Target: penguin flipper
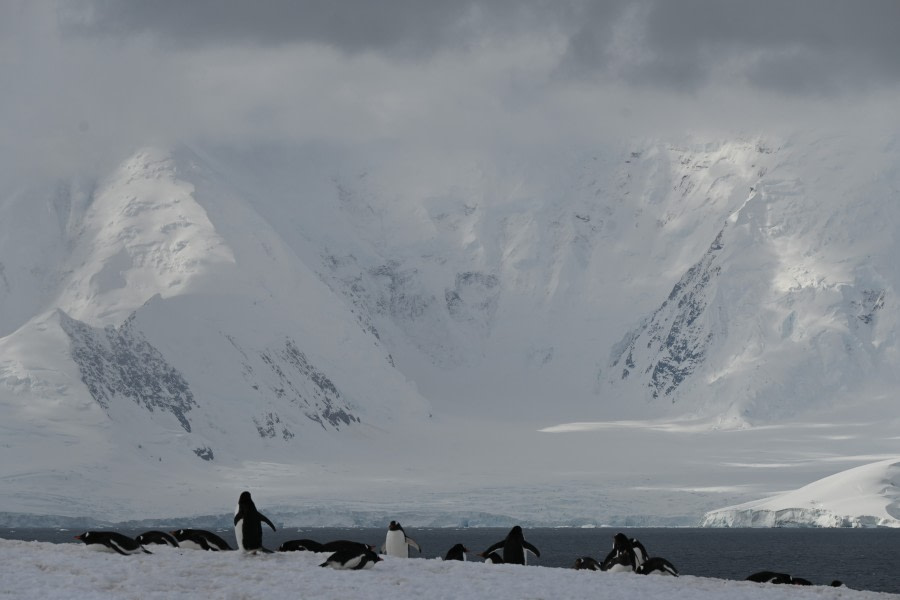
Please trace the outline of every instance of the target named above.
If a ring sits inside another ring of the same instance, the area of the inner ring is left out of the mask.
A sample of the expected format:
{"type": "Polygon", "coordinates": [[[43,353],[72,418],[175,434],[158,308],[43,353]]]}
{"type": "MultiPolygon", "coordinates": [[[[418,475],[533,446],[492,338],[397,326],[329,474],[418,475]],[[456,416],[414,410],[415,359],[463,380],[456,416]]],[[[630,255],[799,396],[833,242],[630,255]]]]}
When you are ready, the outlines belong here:
{"type": "Polygon", "coordinates": [[[534,545],[527,541],[523,541],[523,547],[528,550],[532,552],[535,556],[540,557],[540,552],[534,545]]]}
{"type": "Polygon", "coordinates": [[[421,553],[422,551],[418,543],[414,540],[411,538],[407,536],[405,539],[407,544],[408,545],[413,547],[421,553]]]}
{"type": "Polygon", "coordinates": [[[233,525],[236,526],[238,523],[243,517],[243,512],[237,512],[234,517],[234,521],[233,525]]]}
{"type": "Polygon", "coordinates": [[[502,540],[492,545],[487,549],[484,552],[485,556],[486,555],[490,553],[503,547],[505,540],[502,540]]]}
{"type": "Polygon", "coordinates": [[[259,516],[261,520],[269,525],[273,531],[277,531],[273,523],[264,515],[263,516],[260,512],[259,516]]]}
{"type": "Polygon", "coordinates": [[[110,540],[108,544],[108,547],[112,548],[113,550],[122,555],[128,555],[128,553],[122,550],[116,542],[112,540],[110,540]]]}
{"type": "Polygon", "coordinates": [[[141,549],[144,553],[148,554],[152,554],[152,552],[148,550],[142,546],[141,545],[141,549]]]}

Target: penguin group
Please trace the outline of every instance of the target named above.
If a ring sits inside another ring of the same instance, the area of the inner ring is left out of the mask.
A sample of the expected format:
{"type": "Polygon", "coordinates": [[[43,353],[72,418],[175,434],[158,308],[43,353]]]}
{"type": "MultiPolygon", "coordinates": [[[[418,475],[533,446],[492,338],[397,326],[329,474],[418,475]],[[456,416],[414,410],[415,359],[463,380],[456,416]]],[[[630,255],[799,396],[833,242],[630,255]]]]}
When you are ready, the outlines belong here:
{"type": "MultiPolygon", "coordinates": [[[[145,546],[156,545],[210,551],[233,551],[232,547],[219,535],[207,530],[183,528],[169,532],[154,530],[144,532],[133,538],[117,532],[97,531],[87,531],[74,537],[85,544],[125,555],[141,553],[152,554],[145,546]]],[[[249,491],[244,491],[240,496],[234,516],[234,531],[238,550],[254,554],[258,552],[271,553],[262,544],[262,523],[266,523],[275,532],[275,525],[264,515],[257,510],[249,491]]]]}
{"type": "MultiPolygon", "coordinates": [[[[304,551],[329,554],[319,566],[339,570],[359,570],[371,568],[386,557],[409,559],[410,547],[422,554],[422,547],[406,533],[399,521],[391,520],[379,556],[375,545],[349,540],[336,540],[322,543],[311,539],[297,539],[285,541],[277,548],[278,552],[304,551]]],[[[122,555],[153,554],[146,546],[162,546],[210,551],[230,551],[234,550],[222,537],[207,530],[182,528],[168,532],[155,530],[146,531],[132,538],[121,533],[109,531],[86,531],[74,537],[88,546],[122,555]]],[[[590,556],[582,556],[575,559],[572,569],[605,572],[628,572],[644,575],[680,576],[678,569],[666,558],[649,555],[645,546],[638,540],[621,532],[614,534],[612,547],[601,562],[590,556]]],[[[250,492],[244,491],[240,495],[233,519],[236,549],[248,554],[274,552],[263,545],[263,523],[276,532],[275,524],[256,508],[250,492]]],[[[475,555],[483,559],[486,564],[506,564],[527,565],[528,553],[540,558],[540,550],[526,539],[522,527],[516,524],[506,536],[475,555]]],[[[774,571],[759,571],[748,576],[746,580],[761,583],[801,585],[814,585],[808,579],[774,571]]],[[[444,561],[466,561],[470,550],[465,544],[457,543],[445,553],[444,561]]],[[[843,587],[842,581],[834,580],[830,586],[843,587]]]]}
{"type": "Polygon", "coordinates": [[[650,557],[644,545],[637,539],[629,537],[620,532],[613,536],[613,546],[603,560],[599,561],[589,556],[578,557],[572,567],[577,570],[588,570],[608,572],[631,572],[643,575],[661,575],[678,577],[679,573],[677,569],[669,560],[658,556],[650,557]]]}

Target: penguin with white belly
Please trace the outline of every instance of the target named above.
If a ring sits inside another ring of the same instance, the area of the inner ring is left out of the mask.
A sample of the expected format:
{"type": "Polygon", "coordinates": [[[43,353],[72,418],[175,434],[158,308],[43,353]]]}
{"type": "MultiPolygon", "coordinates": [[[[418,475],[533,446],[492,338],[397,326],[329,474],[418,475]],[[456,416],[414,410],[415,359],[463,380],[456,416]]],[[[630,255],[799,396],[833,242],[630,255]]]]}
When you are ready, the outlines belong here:
{"type": "Polygon", "coordinates": [[[411,546],[417,549],[421,554],[421,548],[412,538],[408,537],[399,522],[391,520],[386,536],[385,542],[382,548],[382,553],[391,556],[405,558],[409,558],[409,547],[411,546]]]}

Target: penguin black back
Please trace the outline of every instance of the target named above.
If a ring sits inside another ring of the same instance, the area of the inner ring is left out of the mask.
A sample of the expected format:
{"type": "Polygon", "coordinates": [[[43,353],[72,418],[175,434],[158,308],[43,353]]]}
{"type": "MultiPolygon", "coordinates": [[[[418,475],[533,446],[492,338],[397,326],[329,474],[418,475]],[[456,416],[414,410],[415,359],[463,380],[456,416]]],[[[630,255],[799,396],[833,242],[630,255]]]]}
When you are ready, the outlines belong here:
{"type": "Polygon", "coordinates": [[[680,575],[674,565],[666,559],[661,557],[651,557],[646,560],[635,568],[636,573],[645,575],[650,574],[676,576],[680,575]]]}
{"type": "Polygon", "coordinates": [[[151,552],[142,547],[137,541],[123,534],[116,532],[92,531],[87,531],[73,537],[88,545],[99,544],[115,552],[124,555],[135,554],[141,552],[151,554],[151,552]]]}
{"type": "Polygon", "coordinates": [[[583,556],[585,557],[580,557],[575,560],[573,567],[576,570],[585,570],[600,571],[601,567],[600,563],[592,557],[588,556],[583,556]]]}
{"type": "Polygon", "coordinates": [[[376,563],[382,560],[374,551],[367,546],[363,548],[346,547],[335,552],[324,562],[318,566],[341,570],[359,570],[372,567],[376,563]]]}
{"type": "Polygon", "coordinates": [[[205,550],[218,551],[233,550],[226,541],[216,534],[207,530],[193,529],[180,529],[170,533],[178,541],[181,546],[184,546],[183,542],[191,542],[197,546],[205,550]]]}
{"type": "Polygon", "coordinates": [[[142,545],[154,544],[161,545],[167,545],[173,547],[179,547],[178,541],[171,535],[165,532],[153,530],[145,532],[135,537],[135,541],[142,545]]]}
{"type": "Polygon", "coordinates": [[[346,540],[335,540],[322,544],[321,552],[335,552],[343,550],[353,550],[360,551],[369,550],[374,551],[376,546],[354,541],[346,540]]]}
{"type": "Polygon", "coordinates": [[[451,560],[464,561],[466,560],[465,555],[469,551],[463,544],[459,543],[451,548],[445,555],[444,560],[451,560]]]}
{"type": "Polygon", "coordinates": [[[489,547],[483,554],[489,554],[493,551],[502,548],[503,550],[503,559],[504,563],[526,565],[525,550],[530,551],[539,557],[540,553],[538,549],[524,538],[524,534],[522,528],[516,524],[510,531],[504,540],[498,542],[489,547]]]}
{"type": "Polygon", "coordinates": [[[784,584],[788,584],[792,583],[792,578],[789,574],[769,571],[761,571],[752,574],[745,579],[748,581],[763,583],[784,584]]]}
{"type": "Polygon", "coordinates": [[[325,551],[321,543],[308,539],[298,539],[296,540],[290,540],[283,543],[278,547],[277,551],[281,552],[300,551],[321,552],[325,551]]]}
{"type": "Polygon", "coordinates": [[[235,535],[239,549],[249,552],[260,550],[267,551],[262,545],[262,522],[267,523],[273,531],[277,531],[274,525],[266,516],[259,513],[252,499],[249,491],[245,491],[240,494],[238,505],[234,517],[235,535]]]}

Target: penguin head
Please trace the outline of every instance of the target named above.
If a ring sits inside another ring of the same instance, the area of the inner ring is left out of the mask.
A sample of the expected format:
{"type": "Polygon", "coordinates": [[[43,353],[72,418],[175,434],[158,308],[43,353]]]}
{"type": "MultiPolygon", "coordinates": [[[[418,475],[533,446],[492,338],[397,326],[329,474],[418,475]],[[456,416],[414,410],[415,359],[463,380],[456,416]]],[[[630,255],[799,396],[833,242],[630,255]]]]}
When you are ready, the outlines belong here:
{"type": "Polygon", "coordinates": [[[399,522],[395,521],[392,520],[389,525],[389,531],[395,531],[399,530],[402,531],[403,529],[399,522]]]}
{"type": "Polygon", "coordinates": [[[252,506],[253,502],[249,491],[244,491],[240,494],[239,501],[239,506],[252,506]]]}
{"type": "Polygon", "coordinates": [[[91,532],[84,532],[80,534],[75,536],[74,535],[74,539],[78,539],[79,540],[84,541],[89,537],[90,533],[91,532]]]}
{"type": "Polygon", "coordinates": [[[515,539],[524,539],[524,535],[521,526],[516,525],[509,531],[508,537],[515,539]]]}
{"type": "Polygon", "coordinates": [[[622,533],[617,533],[614,537],[614,547],[617,551],[622,552],[631,549],[632,544],[626,535],[622,533]]]}

